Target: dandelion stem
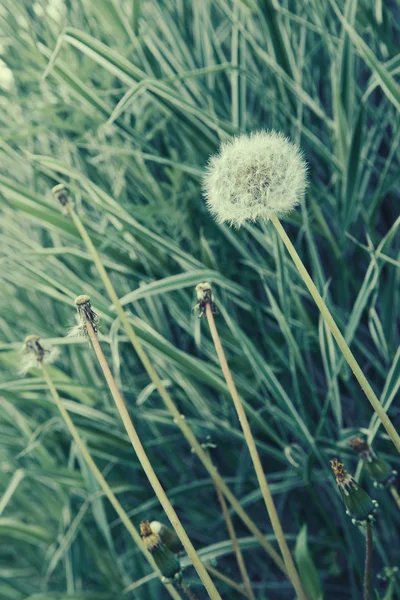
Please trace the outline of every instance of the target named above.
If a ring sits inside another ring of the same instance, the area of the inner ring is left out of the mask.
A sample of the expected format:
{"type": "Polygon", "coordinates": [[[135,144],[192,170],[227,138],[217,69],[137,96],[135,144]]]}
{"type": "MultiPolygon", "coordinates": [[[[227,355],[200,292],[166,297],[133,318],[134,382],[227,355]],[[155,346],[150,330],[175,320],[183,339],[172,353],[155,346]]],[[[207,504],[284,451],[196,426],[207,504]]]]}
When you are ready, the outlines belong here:
{"type": "Polygon", "coordinates": [[[217,484],[213,478],[213,480],[217,497],[224,517],[229,535],[232,542],[233,549],[235,553],[237,562],[241,575],[246,595],[250,600],[256,600],[254,595],[249,577],[241,550],[237,538],[231,517],[224,497],[217,484]]]}
{"type": "Polygon", "coordinates": [[[238,393],[230,370],[227,361],[216,326],[211,306],[208,302],[206,305],[206,316],[214,344],[223,373],[229,390],[233,400],[250,454],[256,474],[257,478],[276,538],[282,554],[290,580],[300,600],[306,600],[307,597],[304,591],[285,538],[276,508],[264,473],[259,455],[249,424],[242,402],[238,393]]]}
{"type": "Polygon", "coordinates": [[[372,559],[373,549],[372,528],[372,524],[367,522],[366,531],[366,550],[365,561],[364,584],[364,593],[363,600],[371,600],[372,584],[372,559]]]}
{"type": "Polygon", "coordinates": [[[400,509],[400,496],[397,490],[393,484],[391,484],[389,489],[399,509],[400,509]]]}
{"type": "Polygon", "coordinates": [[[169,393],[166,389],[147,355],[143,349],[140,341],[124,310],[107,273],[102,263],[101,259],[82,222],[73,207],[72,203],[69,203],[66,208],[89,252],[118,315],[128,337],[131,342],[149,377],[154,384],[167,408],[170,412],[175,422],[211,477],[215,477],[216,482],[227,500],[249,530],[283,573],[287,574],[285,566],[279,555],[261,532],[233,494],[210,460],[190,427],[177,408],[169,393]]]}
{"type": "Polygon", "coordinates": [[[198,600],[197,596],[194,593],[187,584],[183,581],[182,581],[180,585],[180,587],[184,592],[189,600],[198,600]]]}
{"type": "Polygon", "coordinates": [[[241,594],[247,597],[247,594],[243,586],[237,583],[229,577],[219,571],[210,565],[206,563],[206,567],[209,572],[217,578],[226,583],[241,594]]]}
{"type": "MultiPolygon", "coordinates": [[[[69,414],[65,408],[45,365],[41,364],[42,372],[47,385],[55,403],[59,411],[70,434],[96,480],[118,515],[131,537],[153,569],[157,573],[161,581],[161,574],[152,557],[145,547],[138,532],[132,523],[129,517],[94,461],[86,445],[80,435],[69,414]]],[[[171,597],[175,600],[182,600],[180,595],[171,584],[167,584],[166,587],[171,597]]]]}
{"type": "Polygon", "coordinates": [[[336,324],[324,301],[307,271],[301,259],[282,225],[276,216],[271,216],[270,219],[281,238],[294,262],[297,269],[322,315],[349,366],[353,372],[361,387],[386,430],[396,448],[400,453],[400,437],[390,420],[356,360],[347,343],[336,324]]]}
{"type": "Polygon", "coordinates": [[[209,595],[212,600],[222,600],[212,580],[189,538],[158,478],[144,449],[131,419],[123,398],[118,388],[107,362],[91,322],[87,319],[86,323],[87,331],[95,352],[98,361],[108,385],[129,438],[145,473],[158,499],[194,566],[209,595]]]}

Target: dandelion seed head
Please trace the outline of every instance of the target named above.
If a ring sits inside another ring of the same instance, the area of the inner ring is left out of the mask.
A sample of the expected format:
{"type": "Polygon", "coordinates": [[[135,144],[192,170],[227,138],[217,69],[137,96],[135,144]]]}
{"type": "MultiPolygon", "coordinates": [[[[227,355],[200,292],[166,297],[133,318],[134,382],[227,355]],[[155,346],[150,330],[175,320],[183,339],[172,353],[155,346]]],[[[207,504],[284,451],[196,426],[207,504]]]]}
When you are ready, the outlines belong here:
{"type": "Polygon", "coordinates": [[[273,215],[280,217],[289,212],[298,205],[304,196],[307,183],[306,176],[307,168],[300,148],[282,134],[272,131],[258,131],[249,135],[245,134],[235,137],[221,145],[219,153],[210,158],[204,180],[204,191],[208,208],[219,223],[227,223],[239,227],[246,221],[267,220],[273,215]]]}

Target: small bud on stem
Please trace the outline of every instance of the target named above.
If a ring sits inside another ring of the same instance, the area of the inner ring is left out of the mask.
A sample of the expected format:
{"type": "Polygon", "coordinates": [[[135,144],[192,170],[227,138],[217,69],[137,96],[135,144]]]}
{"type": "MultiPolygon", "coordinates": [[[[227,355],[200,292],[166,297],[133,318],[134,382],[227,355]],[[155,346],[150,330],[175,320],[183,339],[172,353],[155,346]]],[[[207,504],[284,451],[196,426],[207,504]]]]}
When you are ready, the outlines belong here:
{"type": "Polygon", "coordinates": [[[149,521],[145,521],[140,524],[140,531],[142,539],[147,549],[153,556],[155,562],[166,580],[175,580],[178,584],[182,579],[182,570],[178,559],[163,542],[158,534],[153,530],[149,521]]]}
{"type": "Polygon", "coordinates": [[[330,461],[340,493],[343,499],[346,509],[347,514],[352,517],[352,522],[357,525],[366,525],[375,521],[375,513],[378,507],[378,503],[374,500],[362,489],[358,485],[354,478],[345,470],[344,465],[335,458],[330,461]]]}
{"type": "Polygon", "coordinates": [[[355,450],[363,462],[368,473],[373,480],[375,487],[389,487],[393,485],[397,475],[397,471],[392,468],[387,461],[377,456],[376,452],[371,447],[367,442],[367,441],[357,436],[350,440],[349,444],[351,448],[355,450]]]}

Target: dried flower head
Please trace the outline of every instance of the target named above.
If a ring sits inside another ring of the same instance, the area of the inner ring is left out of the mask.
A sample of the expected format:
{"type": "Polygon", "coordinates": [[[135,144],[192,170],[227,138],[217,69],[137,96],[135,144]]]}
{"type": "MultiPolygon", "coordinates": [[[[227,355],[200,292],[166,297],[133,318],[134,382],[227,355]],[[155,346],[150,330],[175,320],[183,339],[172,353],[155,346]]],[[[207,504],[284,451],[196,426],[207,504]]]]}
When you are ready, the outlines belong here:
{"type": "Polygon", "coordinates": [[[307,183],[306,178],[307,169],[301,150],[281,133],[261,131],[246,135],[240,135],[222,144],[219,153],[210,158],[204,180],[204,190],[208,208],[219,223],[227,223],[239,227],[247,220],[252,221],[259,219],[267,220],[273,215],[282,216],[293,209],[303,199],[307,183]]]}
{"type": "Polygon", "coordinates": [[[172,552],[177,553],[181,552],[183,549],[182,543],[177,535],[173,530],[162,523],[158,521],[151,521],[150,526],[151,530],[159,536],[161,540],[172,552]]]}
{"type": "Polygon", "coordinates": [[[41,345],[39,336],[35,335],[30,335],[25,338],[22,350],[23,354],[20,370],[20,374],[24,375],[31,369],[37,367],[41,364],[49,364],[55,361],[59,355],[59,351],[57,347],[50,350],[46,349],[41,345]]]}
{"type": "Polygon", "coordinates": [[[199,319],[205,314],[206,310],[206,306],[209,305],[214,315],[217,311],[214,302],[214,297],[212,287],[210,283],[204,282],[197,285],[195,289],[198,302],[193,308],[193,312],[198,314],[199,319]]]}
{"type": "Polygon", "coordinates": [[[147,549],[152,555],[156,564],[164,578],[168,581],[173,580],[179,583],[182,579],[182,572],[179,560],[177,558],[173,552],[166,546],[157,532],[153,530],[149,521],[145,521],[140,524],[140,531],[142,539],[147,549]]]}
{"type": "Polygon", "coordinates": [[[91,306],[90,297],[87,295],[81,295],[75,298],[75,305],[77,309],[77,325],[72,328],[71,329],[68,334],[69,337],[74,336],[88,336],[87,327],[87,323],[91,324],[95,332],[97,332],[100,320],[97,314],[92,310],[91,306]]]}
{"type": "Polygon", "coordinates": [[[393,484],[397,475],[397,471],[392,468],[387,461],[377,456],[376,452],[371,447],[366,441],[360,437],[356,436],[349,441],[350,447],[354,449],[364,463],[367,472],[373,480],[375,487],[387,487],[393,484]]]}
{"type": "Polygon", "coordinates": [[[365,525],[369,522],[373,522],[375,518],[375,513],[378,507],[378,503],[374,500],[370,498],[368,494],[362,489],[358,485],[354,478],[345,470],[344,465],[335,458],[330,461],[340,493],[343,499],[346,509],[346,513],[352,517],[352,523],[359,525],[365,525]]]}
{"type": "Polygon", "coordinates": [[[69,202],[68,193],[65,185],[63,184],[58,184],[52,188],[52,192],[57,200],[59,201],[62,207],[66,207],[69,202]]]}

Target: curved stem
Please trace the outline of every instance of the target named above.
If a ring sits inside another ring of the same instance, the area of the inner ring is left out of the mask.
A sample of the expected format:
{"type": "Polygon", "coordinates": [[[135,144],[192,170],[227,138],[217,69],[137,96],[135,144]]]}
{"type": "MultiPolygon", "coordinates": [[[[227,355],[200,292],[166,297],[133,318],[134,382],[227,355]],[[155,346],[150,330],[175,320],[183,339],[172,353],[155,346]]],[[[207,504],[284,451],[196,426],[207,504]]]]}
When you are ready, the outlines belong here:
{"type": "Polygon", "coordinates": [[[129,414],[123,398],[118,388],[107,362],[93,327],[89,320],[86,320],[87,331],[99,363],[104,375],[131,443],[146,475],[158,499],[194,566],[209,595],[212,600],[222,600],[210,576],[198,555],[164,490],[155,472],[140,440],[129,414]]]}
{"type": "Polygon", "coordinates": [[[289,577],[296,592],[300,600],[306,600],[307,596],[303,588],[292,557],[287,544],[271,492],[265,475],[263,469],[259,455],[250,427],[242,402],[238,393],[230,370],[227,361],[216,326],[211,306],[208,302],[206,305],[206,316],[219,361],[238,416],[249,451],[260,488],[275,535],[284,560],[289,577]]]}
{"type": "MultiPolygon", "coordinates": [[[[49,374],[47,369],[42,362],[41,366],[43,375],[50,392],[69,432],[81,454],[91,471],[94,477],[115,510],[131,537],[153,569],[158,575],[161,581],[162,576],[151,555],[143,544],[139,533],[131,522],[129,517],[94,461],[86,445],[80,435],[69,414],[63,404],[56,388],[49,374]]],[[[166,587],[171,596],[175,600],[182,600],[180,595],[170,583],[166,587]]]]}
{"type": "Polygon", "coordinates": [[[82,222],[70,202],[67,206],[68,212],[83,240],[93,260],[95,266],[114,306],[117,314],[133,347],[142,363],[149,377],[154,384],[160,396],[188,443],[200,460],[210,476],[214,477],[220,489],[236,513],[282,572],[287,575],[285,566],[280,556],[257,527],[254,522],[248,515],[216,469],[190,427],[178,409],[157,373],[146,353],[143,349],[140,341],[122,306],[109,277],[102,263],[101,259],[82,222]]]}
{"type": "Polygon", "coordinates": [[[366,527],[366,550],[365,561],[364,584],[364,593],[363,600],[371,600],[372,586],[372,555],[373,551],[372,530],[372,524],[368,523],[366,527]]]}
{"type": "Polygon", "coordinates": [[[336,324],[322,297],[319,293],[315,285],[282,225],[276,216],[272,216],[270,219],[286,247],[298,271],[322,315],[328,327],[336,341],[343,355],[361,387],[386,430],[396,448],[400,453],[400,437],[368,381],[365,376],[342,334],[336,324]]]}

